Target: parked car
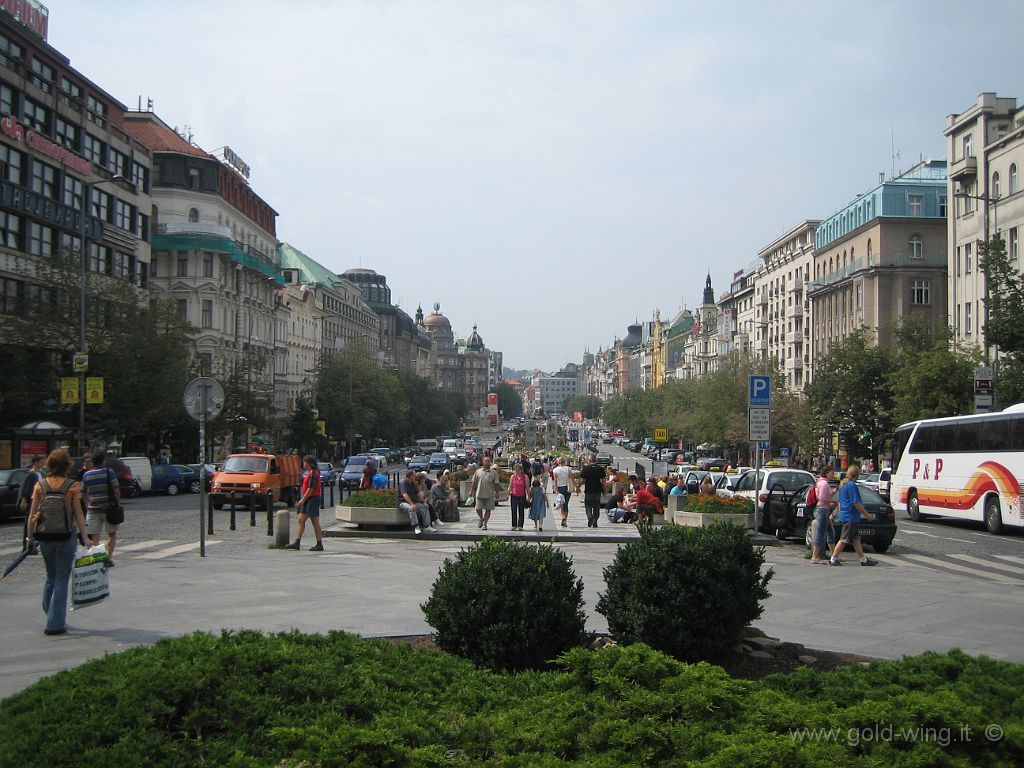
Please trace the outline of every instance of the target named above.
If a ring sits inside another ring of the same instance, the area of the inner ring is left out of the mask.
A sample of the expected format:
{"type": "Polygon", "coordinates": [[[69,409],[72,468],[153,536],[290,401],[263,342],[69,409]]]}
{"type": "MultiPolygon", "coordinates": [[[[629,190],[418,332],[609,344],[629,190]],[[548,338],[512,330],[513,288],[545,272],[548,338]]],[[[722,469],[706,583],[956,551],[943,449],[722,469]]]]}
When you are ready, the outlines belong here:
{"type": "Polygon", "coordinates": [[[775,532],[779,538],[787,538],[790,522],[792,497],[803,490],[806,498],[806,487],[815,481],[815,476],[809,471],[779,467],[746,472],[740,479],[734,491],[722,491],[723,495],[739,495],[754,500],[757,525],[762,532],[775,532]]]}
{"type": "Polygon", "coordinates": [[[150,491],[154,493],[165,493],[172,496],[177,494],[186,487],[180,471],[175,465],[169,464],[154,464],[151,468],[151,476],[150,491]]]}
{"type": "Polygon", "coordinates": [[[430,467],[429,464],[430,460],[428,456],[424,454],[418,454],[411,458],[408,463],[408,469],[418,471],[428,471],[430,467]]]}
{"type": "Polygon", "coordinates": [[[192,493],[200,493],[199,465],[184,465],[176,464],[175,466],[181,475],[182,481],[182,490],[192,493]]]}
{"type": "Polygon", "coordinates": [[[369,453],[378,455],[384,465],[388,464],[391,460],[391,455],[392,449],[385,447],[378,447],[370,450],[369,453]]]}
{"type": "Polygon", "coordinates": [[[428,460],[428,467],[430,471],[442,470],[450,468],[450,462],[454,458],[443,452],[436,452],[431,454],[428,460]]]}
{"type": "Polygon", "coordinates": [[[331,488],[337,483],[338,473],[335,467],[329,462],[316,462],[321,475],[321,485],[326,488],[331,488]]]}
{"type": "MultiPolygon", "coordinates": [[[[858,483],[862,503],[866,510],[876,516],[874,521],[863,520],[858,527],[863,544],[871,545],[875,552],[883,553],[888,550],[896,534],[895,513],[889,502],[876,491],[865,483],[858,483]]],[[[809,485],[794,494],[791,504],[790,524],[787,528],[787,534],[797,536],[802,535],[808,548],[813,545],[814,509],[808,509],[805,502],[809,485]]],[[[842,523],[837,519],[832,522],[834,536],[837,541],[841,531],[842,523]]]]}
{"type": "Polygon", "coordinates": [[[139,492],[149,492],[153,490],[152,475],[152,464],[150,460],[147,456],[124,456],[117,460],[127,466],[133,476],[139,492]]]}
{"type": "Polygon", "coordinates": [[[695,469],[691,469],[685,473],[684,485],[688,494],[696,494],[700,492],[700,487],[706,476],[710,476],[716,492],[727,487],[727,477],[724,472],[695,469]]]}
{"type": "Polygon", "coordinates": [[[882,498],[888,502],[891,502],[890,496],[891,478],[892,468],[885,468],[880,471],[878,480],[877,491],[882,498]]]}
{"type": "Polygon", "coordinates": [[[636,452],[639,450],[640,444],[638,441],[630,441],[625,444],[626,449],[631,452],[636,452]]]}
{"type": "Polygon", "coordinates": [[[28,474],[29,470],[24,468],[0,470],[0,522],[13,517],[23,516],[18,507],[18,496],[22,482],[28,474]]]}
{"type": "Polygon", "coordinates": [[[726,459],[723,457],[702,457],[697,459],[696,463],[699,469],[705,470],[709,470],[716,466],[718,469],[724,468],[727,463],[726,459]]]}

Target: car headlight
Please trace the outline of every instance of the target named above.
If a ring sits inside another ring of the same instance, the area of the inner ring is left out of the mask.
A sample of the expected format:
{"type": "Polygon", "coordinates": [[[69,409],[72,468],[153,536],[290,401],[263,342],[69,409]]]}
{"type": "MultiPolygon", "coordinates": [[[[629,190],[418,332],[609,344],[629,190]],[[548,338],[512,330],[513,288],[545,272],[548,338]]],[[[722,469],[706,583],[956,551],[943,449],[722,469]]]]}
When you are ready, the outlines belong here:
{"type": "Polygon", "coordinates": [[[260,491],[262,487],[262,484],[258,482],[253,482],[250,486],[252,490],[256,491],[260,491]]]}
{"type": "Polygon", "coordinates": [[[221,484],[219,480],[212,482],[212,490],[219,491],[221,486],[221,484]]]}

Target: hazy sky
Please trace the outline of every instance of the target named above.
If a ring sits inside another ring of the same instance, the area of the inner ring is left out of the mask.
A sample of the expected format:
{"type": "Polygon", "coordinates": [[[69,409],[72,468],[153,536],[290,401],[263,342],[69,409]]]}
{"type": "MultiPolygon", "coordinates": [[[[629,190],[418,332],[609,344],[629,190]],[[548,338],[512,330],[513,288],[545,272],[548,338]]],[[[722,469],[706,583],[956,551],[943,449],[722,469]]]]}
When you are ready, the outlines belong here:
{"type": "Polygon", "coordinates": [[[508,367],[554,370],[625,335],[628,323],[698,305],[709,270],[717,293],[727,288],[732,272],[754,261],[758,250],[805,218],[823,218],[876,184],[879,172],[905,169],[921,157],[945,157],[944,118],[971,106],[983,90],[1024,100],[1019,35],[1024,26],[1024,2],[770,2],[601,0],[508,1],[271,0],[50,0],[50,42],[81,72],[131,108],[151,97],[156,113],[170,126],[189,126],[197,144],[210,152],[226,144],[251,166],[253,189],[279,212],[276,234],[337,273],[359,265],[387,275],[394,301],[410,314],[439,302],[457,336],[466,337],[475,322],[487,346],[502,351],[508,367]]]}

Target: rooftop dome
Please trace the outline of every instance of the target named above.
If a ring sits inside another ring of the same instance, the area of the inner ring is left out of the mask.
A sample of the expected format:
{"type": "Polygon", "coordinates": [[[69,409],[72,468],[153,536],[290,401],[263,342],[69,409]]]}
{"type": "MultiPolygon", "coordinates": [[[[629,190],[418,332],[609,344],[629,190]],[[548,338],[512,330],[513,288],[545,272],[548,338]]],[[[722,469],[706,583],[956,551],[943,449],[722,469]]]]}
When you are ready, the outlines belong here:
{"type": "Polygon", "coordinates": [[[484,348],[484,343],[481,337],[477,331],[477,327],[475,323],[472,332],[466,341],[466,346],[471,349],[480,350],[484,348]]]}
{"type": "Polygon", "coordinates": [[[424,326],[428,329],[437,329],[444,328],[451,329],[451,324],[447,317],[440,313],[440,304],[435,302],[433,309],[433,313],[427,316],[424,320],[424,326]]]}

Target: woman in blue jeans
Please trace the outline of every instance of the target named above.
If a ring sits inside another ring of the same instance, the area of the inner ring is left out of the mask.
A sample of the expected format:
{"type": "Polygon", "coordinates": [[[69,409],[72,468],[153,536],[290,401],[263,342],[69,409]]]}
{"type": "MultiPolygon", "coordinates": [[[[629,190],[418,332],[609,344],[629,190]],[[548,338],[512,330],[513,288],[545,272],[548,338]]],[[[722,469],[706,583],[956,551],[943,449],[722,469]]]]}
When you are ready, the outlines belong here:
{"type": "Polygon", "coordinates": [[[812,544],[812,555],[811,564],[825,564],[828,560],[821,558],[827,542],[830,549],[834,542],[834,536],[832,522],[832,518],[836,506],[830,482],[835,471],[831,464],[827,464],[821,468],[820,476],[816,479],[815,486],[816,502],[814,512],[816,522],[812,544]]]}
{"type": "MultiPolygon", "coordinates": [[[[81,484],[74,482],[64,491],[64,503],[73,515],[72,531],[61,539],[38,540],[38,545],[45,564],[46,576],[41,607],[46,615],[45,635],[60,635],[66,633],[66,621],[69,583],[74,562],[77,542],[81,541],[83,547],[88,545],[86,538],[86,525],[82,507],[81,484]]],[[[66,449],[61,448],[50,453],[46,460],[47,476],[37,484],[33,492],[29,530],[32,537],[42,500],[47,491],[53,492],[58,491],[69,481],[68,472],[71,463],[66,449]]]]}
{"type": "Polygon", "coordinates": [[[525,512],[530,479],[525,473],[522,463],[517,462],[513,474],[510,479],[509,494],[513,531],[522,531],[525,520],[525,512]]]}

